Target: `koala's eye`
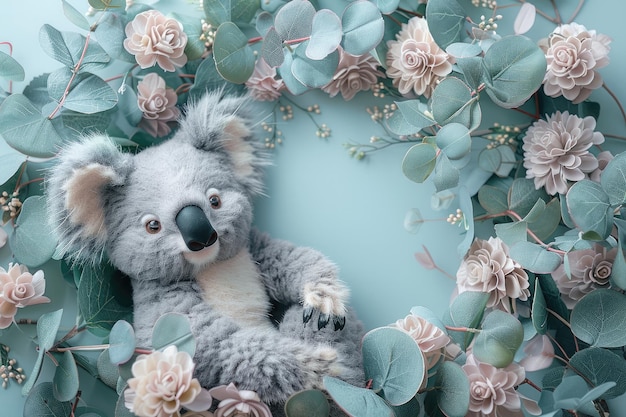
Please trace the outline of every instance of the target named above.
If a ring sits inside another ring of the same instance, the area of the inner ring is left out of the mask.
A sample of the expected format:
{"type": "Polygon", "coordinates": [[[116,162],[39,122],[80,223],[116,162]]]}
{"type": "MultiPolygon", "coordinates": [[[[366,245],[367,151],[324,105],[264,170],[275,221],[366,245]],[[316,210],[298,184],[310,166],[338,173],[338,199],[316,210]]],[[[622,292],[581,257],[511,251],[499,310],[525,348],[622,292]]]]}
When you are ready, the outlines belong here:
{"type": "Polygon", "coordinates": [[[216,194],[212,194],[209,198],[209,202],[212,208],[215,209],[219,209],[221,206],[221,201],[220,197],[216,194]]]}
{"type": "Polygon", "coordinates": [[[157,220],[154,219],[149,221],[145,224],[146,231],[150,234],[156,234],[160,232],[161,228],[161,223],[157,220]]]}

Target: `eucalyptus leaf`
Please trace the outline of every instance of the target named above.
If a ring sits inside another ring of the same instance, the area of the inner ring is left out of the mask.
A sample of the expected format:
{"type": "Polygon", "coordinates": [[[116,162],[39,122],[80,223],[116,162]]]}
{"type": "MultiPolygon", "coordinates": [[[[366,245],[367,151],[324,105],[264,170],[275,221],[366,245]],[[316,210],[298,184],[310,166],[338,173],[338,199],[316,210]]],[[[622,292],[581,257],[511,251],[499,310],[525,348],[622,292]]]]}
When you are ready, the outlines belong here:
{"type": "Polygon", "coordinates": [[[108,386],[115,389],[119,378],[119,374],[118,367],[111,362],[109,355],[109,351],[110,350],[106,349],[99,355],[96,363],[98,375],[98,378],[108,386]]]}
{"type": "MultiPolygon", "coordinates": [[[[553,198],[545,207],[541,215],[528,222],[528,227],[539,239],[544,240],[549,238],[556,230],[560,223],[561,219],[560,203],[557,198],[553,198]]],[[[543,201],[542,199],[537,201],[543,201]]]]}
{"type": "Polygon", "coordinates": [[[572,332],[581,340],[593,346],[600,347],[620,347],[626,345],[626,296],[616,291],[607,289],[595,289],[577,302],[572,311],[570,322],[571,321],[572,332]]]}
{"type": "MultiPolygon", "coordinates": [[[[443,321],[446,326],[461,328],[476,329],[481,323],[487,303],[489,299],[489,294],[480,292],[474,292],[468,291],[461,293],[453,300],[444,317],[443,321]]],[[[473,332],[450,331],[449,334],[452,339],[461,346],[462,349],[466,349],[470,344],[474,336],[473,332]]]]}
{"type": "Polygon", "coordinates": [[[395,103],[398,109],[386,120],[387,125],[392,132],[399,135],[409,135],[414,134],[427,127],[433,126],[436,122],[431,116],[427,105],[418,100],[407,100],[403,101],[399,101],[395,103]]]}
{"type": "Polygon", "coordinates": [[[373,329],[364,336],[362,345],[363,363],[366,378],[372,380],[372,389],[376,392],[380,391],[382,396],[393,405],[400,405],[405,403],[415,396],[425,376],[424,358],[419,348],[411,336],[399,329],[388,327],[373,329]]]}
{"type": "Polygon", "coordinates": [[[153,328],[152,341],[152,347],[156,350],[160,350],[172,345],[177,346],[178,350],[187,352],[192,358],[196,349],[196,344],[195,339],[192,333],[189,321],[186,317],[180,314],[168,313],[160,317],[155,324],[153,328]]]}
{"type": "Polygon", "coordinates": [[[53,379],[53,392],[54,396],[58,401],[63,402],[72,401],[77,395],[79,387],[79,378],[77,366],[71,351],[65,351],[58,360],[58,366],[56,367],[53,379]]]}
{"type": "Polygon", "coordinates": [[[537,190],[532,180],[524,178],[517,178],[512,182],[508,195],[508,201],[509,209],[521,217],[525,217],[532,209],[535,205],[538,199],[542,199],[546,202],[550,201],[550,198],[544,190],[542,189],[537,190]]]}
{"type": "Polygon", "coordinates": [[[110,56],[121,61],[131,63],[136,63],[135,57],[126,50],[123,45],[126,37],[125,32],[126,25],[130,16],[116,12],[114,13],[107,13],[101,16],[94,32],[101,46],[106,52],[110,56]]]}
{"type": "Polygon", "coordinates": [[[437,133],[436,137],[437,145],[448,158],[452,160],[458,160],[462,158],[470,152],[472,142],[468,128],[460,123],[450,123],[443,126],[437,133]]]}
{"type": "Polygon", "coordinates": [[[65,0],[62,0],[63,12],[67,19],[80,28],[84,30],[90,30],[90,25],[85,16],[65,0]]]}
{"type": "Polygon", "coordinates": [[[107,10],[112,8],[115,9],[125,8],[126,4],[125,0],[88,0],[90,6],[97,10],[107,10]]]}
{"type": "Polygon", "coordinates": [[[259,0],[204,0],[202,3],[207,22],[213,26],[217,27],[226,22],[233,22],[237,24],[246,24],[251,22],[261,5],[259,0]]]}
{"type": "Polygon", "coordinates": [[[308,390],[300,391],[289,397],[284,406],[286,417],[328,417],[330,413],[330,406],[326,397],[322,391],[314,389],[310,389],[308,390]]]}
{"type": "Polygon", "coordinates": [[[499,188],[489,185],[484,185],[479,189],[477,197],[480,204],[489,214],[499,214],[503,213],[508,209],[507,194],[499,188]]]}
{"type": "Polygon", "coordinates": [[[486,171],[491,172],[500,177],[507,177],[512,169],[516,166],[517,162],[515,154],[511,147],[504,145],[493,148],[487,148],[482,150],[479,155],[478,166],[486,171]]]}
{"type": "Polygon", "coordinates": [[[135,334],[132,325],[124,320],[120,320],[113,325],[109,337],[109,358],[113,364],[118,365],[126,362],[131,359],[134,353],[136,345],[135,334]]]}
{"type": "Polygon", "coordinates": [[[308,0],[291,0],[277,12],[274,19],[275,23],[275,27],[282,40],[293,40],[305,38],[311,36],[312,26],[312,22],[316,11],[313,5],[308,0]]]}
{"type": "Polygon", "coordinates": [[[531,315],[532,323],[534,327],[537,332],[542,335],[546,333],[547,329],[548,319],[547,304],[540,284],[540,280],[536,279],[534,288],[532,305],[531,310],[531,315]]]}
{"type": "MultiPolygon", "coordinates": [[[[189,92],[190,99],[196,99],[202,96],[208,91],[212,91],[224,88],[225,93],[239,94],[243,87],[242,85],[234,84],[225,81],[218,72],[214,60],[209,57],[201,61],[196,71],[196,76],[194,83],[189,92]]],[[[137,107],[136,102],[133,106],[137,107]]]]}
{"type": "Polygon", "coordinates": [[[511,246],[519,242],[527,241],[528,225],[526,221],[515,221],[515,222],[495,224],[494,227],[496,234],[506,245],[511,246]]]}
{"type": "Polygon", "coordinates": [[[13,254],[19,262],[33,268],[40,266],[49,260],[55,252],[57,241],[53,234],[49,233],[49,225],[47,221],[47,208],[45,196],[31,196],[24,201],[16,223],[15,233],[10,243],[13,254]]]}
{"type": "Polygon", "coordinates": [[[51,102],[47,87],[47,79],[50,73],[45,73],[40,75],[33,78],[27,86],[23,89],[23,95],[36,107],[40,109],[44,107],[47,104],[51,102]]]}
{"type": "Polygon", "coordinates": [[[474,234],[475,226],[473,219],[474,216],[473,211],[473,205],[471,197],[468,191],[464,185],[459,187],[459,207],[463,214],[463,227],[465,231],[465,235],[463,239],[457,247],[457,254],[460,258],[464,257],[470,248],[475,236],[474,234]]]}
{"type": "Polygon", "coordinates": [[[0,106],[0,132],[8,145],[25,154],[36,157],[45,158],[54,156],[60,147],[63,141],[54,128],[50,120],[46,117],[42,116],[41,112],[23,95],[19,94],[11,94],[0,106]]]}
{"type": "Polygon", "coordinates": [[[528,222],[533,222],[535,221],[542,216],[545,210],[546,206],[546,204],[544,200],[540,199],[538,199],[535,204],[528,213],[524,216],[524,220],[528,222]]]}
{"type": "Polygon", "coordinates": [[[447,46],[446,52],[457,59],[462,58],[468,58],[475,57],[482,53],[482,49],[478,43],[455,42],[447,46]]]}
{"type": "Polygon", "coordinates": [[[23,81],[25,76],[24,68],[12,57],[5,53],[0,51],[0,76],[8,80],[13,81],[23,81]]]}
{"type": "Polygon", "coordinates": [[[463,32],[466,14],[462,6],[455,0],[429,0],[426,7],[426,18],[431,35],[440,48],[445,49],[450,45],[460,40],[463,32]]]}
{"type": "Polygon", "coordinates": [[[345,52],[357,56],[363,55],[376,47],[383,38],[385,29],[383,18],[378,8],[372,2],[365,0],[357,0],[350,3],[346,8],[341,18],[343,34],[343,38],[341,43],[345,52]]]}
{"type": "Polygon", "coordinates": [[[604,240],[610,233],[612,228],[613,222],[612,208],[610,202],[609,197],[600,184],[587,180],[581,180],[573,185],[568,191],[566,195],[567,208],[570,216],[573,221],[580,230],[584,232],[592,232],[596,235],[598,240],[604,240]]]}
{"type": "Polygon", "coordinates": [[[482,57],[466,57],[464,58],[457,58],[455,63],[460,73],[462,74],[466,84],[472,89],[475,90],[480,86],[481,82],[483,68],[482,63],[482,57]]]}
{"type": "Polygon", "coordinates": [[[338,48],[342,38],[342,28],[340,18],[333,12],[327,9],[322,9],[315,13],[312,23],[312,30],[310,39],[306,49],[306,56],[311,59],[315,60],[319,60],[323,59],[338,48]]]}
{"type": "Polygon", "coordinates": [[[278,67],[282,65],[285,59],[283,48],[283,44],[279,34],[274,27],[268,29],[263,41],[261,48],[261,56],[270,67],[278,67]]]}
{"type": "Polygon", "coordinates": [[[602,172],[600,180],[602,188],[606,193],[608,195],[610,204],[614,206],[622,204],[626,202],[626,152],[617,155],[610,161],[602,172]]]}
{"type": "Polygon", "coordinates": [[[111,109],[116,105],[118,100],[116,92],[101,78],[93,74],[83,73],[73,77],[72,71],[67,67],[51,73],[48,79],[48,85],[50,96],[58,102],[62,101],[64,96],[63,107],[70,110],[86,114],[92,114],[105,111],[111,109]],[[68,88],[69,85],[69,92],[65,95],[68,88]]]}
{"type": "Polygon", "coordinates": [[[511,364],[519,347],[523,341],[524,333],[521,323],[512,315],[500,310],[492,310],[485,318],[482,324],[482,328],[476,337],[473,346],[472,351],[474,355],[479,361],[490,364],[498,368],[503,368],[511,364]]]}
{"type": "Polygon", "coordinates": [[[44,382],[34,387],[30,392],[24,403],[23,417],[66,417],[72,414],[72,403],[59,401],[54,397],[53,390],[53,384],[50,382],[44,382]]]}
{"type": "Polygon", "coordinates": [[[295,50],[293,62],[291,68],[291,72],[296,79],[303,84],[311,88],[320,88],[329,83],[334,75],[339,62],[339,52],[335,50],[322,59],[318,60],[313,60],[306,56],[306,52],[311,41],[305,41],[295,50]]]}
{"type": "Polygon", "coordinates": [[[459,364],[451,361],[444,361],[438,369],[435,385],[437,388],[437,403],[441,411],[448,417],[464,417],[468,412],[470,400],[470,384],[467,376],[459,364]]]}
{"type": "Polygon", "coordinates": [[[292,72],[293,57],[292,54],[286,54],[284,57],[284,63],[279,67],[278,71],[285,85],[291,94],[295,95],[299,95],[309,91],[309,87],[305,85],[295,78],[292,72]]]}
{"type": "MultiPolygon", "coordinates": [[[[201,39],[202,31],[202,25],[200,20],[195,16],[184,15],[177,13],[172,13],[171,17],[178,21],[182,26],[187,37],[187,42],[184,49],[184,53],[187,57],[188,61],[193,61],[201,58],[206,50],[205,41],[201,39]]],[[[239,3],[245,3],[240,1],[239,3]]]]}
{"type": "Polygon", "coordinates": [[[238,27],[233,22],[225,22],[218,27],[215,36],[213,48],[213,55],[217,70],[222,77],[228,81],[237,84],[241,84],[248,80],[254,70],[255,62],[255,57],[253,52],[248,43],[248,39],[238,27]]]}
{"type": "Polygon", "coordinates": [[[274,18],[272,14],[266,11],[263,11],[257,15],[256,20],[255,27],[258,33],[264,38],[270,29],[274,24],[274,18]]]}
{"type": "Polygon", "coordinates": [[[92,71],[103,68],[110,60],[109,56],[100,45],[93,40],[88,40],[85,36],[72,32],[61,32],[48,24],[44,24],[40,30],[39,39],[42,48],[49,56],[65,65],[67,67],[77,72],[92,71]]]}
{"type": "Polygon", "coordinates": [[[521,241],[510,247],[510,256],[524,268],[536,273],[552,273],[561,263],[561,257],[556,253],[548,250],[536,244],[526,241],[521,241]]]}
{"type": "Polygon", "coordinates": [[[407,152],[402,162],[402,169],[405,176],[412,181],[419,183],[423,183],[430,175],[434,169],[436,164],[437,154],[436,148],[433,146],[425,143],[421,143],[412,146],[407,152]]]}
{"type": "Polygon", "coordinates": [[[610,399],[618,397],[626,392],[626,362],[623,358],[608,350],[596,347],[590,347],[575,353],[570,359],[570,366],[574,368],[590,381],[596,387],[608,382],[614,382],[616,385],[603,394],[603,399],[610,399]]]}
{"type": "Polygon", "coordinates": [[[473,107],[477,102],[477,98],[472,96],[471,89],[460,79],[453,77],[445,77],[437,86],[433,91],[431,99],[432,113],[435,120],[441,125],[446,125],[450,123],[460,123],[469,129],[473,124],[472,119],[473,107]]]}
{"type": "Polygon", "coordinates": [[[570,410],[584,411],[584,407],[590,405],[592,410],[594,408],[591,402],[604,394],[610,389],[615,386],[615,382],[608,382],[594,388],[590,388],[583,378],[578,375],[570,375],[563,378],[559,386],[554,391],[554,407],[563,408],[570,410]]]}
{"type": "Polygon", "coordinates": [[[414,397],[408,402],[399,406],[391,406],[391,408],[395,417],[415,417],[421,415],[421,409],[420,402],[417,398],[418,396],[414,397]]]}
{"type": "Polygon", "coordinates": [[[16,152],[8,148],[6,152],[0,155],[0,185],[3,185],[13,178],[27,158],[24,154],[16,152]]]}
{"type": "Polygon", "coordinates": [[[394,12],[400,4],[400,0],[373,0],[374,3],[383,14],[390,14],[394,12]]]}
{"type": "Polygon", "coordinates": [[[384,400],[373,391],[368,389],[353,386],[341,380],[327,376],[326,375],[323,380],[324,386],[326,390],[337,404],[350,415],[362,417],[395,417],[393,412],[384,400]]]}
{"type": "Polygon", "coordinates": [[[440,154],[437,159],[433,175],[433,182],[437,192],[456,187],[458,184],[460,176],[459,170],[452,165],[449,158],[446,154],[440,154]]]}

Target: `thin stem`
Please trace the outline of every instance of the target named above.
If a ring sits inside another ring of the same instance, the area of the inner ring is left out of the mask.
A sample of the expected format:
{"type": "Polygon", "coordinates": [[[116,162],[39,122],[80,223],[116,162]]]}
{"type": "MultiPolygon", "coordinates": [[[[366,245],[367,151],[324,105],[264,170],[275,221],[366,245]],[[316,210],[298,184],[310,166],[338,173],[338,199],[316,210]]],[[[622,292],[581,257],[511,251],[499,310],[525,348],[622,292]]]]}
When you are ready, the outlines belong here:
{"type": "Polygon", "coordinates": [[[561,23],[562,25],[562,18],[561,18],[559,10],[556,4],[555,0],[551,0],[551,3],[553,7],[555,13],[556,19],[556,23],[560,25],[561,23]]]}
{"type": "Polygon", "coordinates": [[[94,351],[108,349],[110,346],[110,344],[103,344],[99,345],[80,346],[60,347],[55,347],[49,350],[55,352],[60,352],[60,353],[68,351],[94,351]]]}
{"type": "Polygon", "coordinates": [[[614,93],[613,91],[609,89],[605,82],[604,84],[603,82],[603,87],[616,103],[620,111],[625,122],[626,122],[626,112],[624,108],[618,98],[614,93]]]}
{"type": "Polygon", "coordinates": [[[446,329],[452,331],[462,332],[471,333],[480,333],[481,330],[472,328],[463,327],[445,326],[446,329]]]}
{"type": "Polygon", "coordinates": [[[81,391],[79,390],[76,395],[75,400],[75,402],[73,403],[71,412],[70,417],[74,417],[75,415],[75,413],[79,403],[81,395],[81,391]]]}
{"type": "Polygon", "coordinates": [[[21,325],[35,325],[37,324],[37,320],[35,319],[20,319],[16,321],[16,324],[21,325]]]}
{"type": "Polygon", "coordinates": [[[44,181],[44,177],[40,177],[38,178],[33,179],[21,184],[17,187],[17,191],[18,191],[31,184],[44,181]]]}
{"type": "Polygon", "coordinates": [[[577,7],[568,20],[568,24],[573,22],[581,10],[585,0],[579,0],[577,7]]]}
{"type": "Polygon", "coordinates": [[[533,382],[527,378],[526,377],[522,383],[525,384],[523,383],[527,384],[537,391],[540,392],[542,392],[542,389],[533,382]]]}
{"type": "Polygon", "coordinates": [[[548,308],[545,310],[551,314],[562,323],[569,329],[573,336],[576,351],[578,352],[580,350],[577,338],[574,334],[572,330],[571,325],[567,320],[554,311],[548,308]]]}
{"type": "Polygon", "coordinates": [[[604,136],[607,137],[613,138],[621,140],[626,140],[626,136],[622,136],[613,134],[603,133],[604,136]]]}
{"type": "Polygon", "coordinates": [[[398,7],[397,10],[405,13],[409,15],[420,17],[423,17],[423,15],[411,10],[400,7],[398,7]]]}

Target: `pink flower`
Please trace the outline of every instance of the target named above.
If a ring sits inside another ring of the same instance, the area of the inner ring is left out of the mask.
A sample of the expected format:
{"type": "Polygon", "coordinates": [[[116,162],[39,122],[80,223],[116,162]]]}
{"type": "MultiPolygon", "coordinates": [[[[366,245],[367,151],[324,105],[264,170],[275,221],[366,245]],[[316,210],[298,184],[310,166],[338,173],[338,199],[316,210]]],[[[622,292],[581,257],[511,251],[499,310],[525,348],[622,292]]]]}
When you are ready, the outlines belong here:
{"type": "Polygon", "coordinates": [[[19,264],[9,264],[8,271],[0,267],[0,330],[9,327],[13,321],[18,308],[50,302],[50,299],[44,296],[45,286],[44,271],[38,271],[33,275],[29,273],[27,267],[19,264]]]}
{"type": "Polygon", "coordinates": [[[377,82],[378,78],[385,75],[377,69],[378,63],[370,53],[359,56],[354,56],[347,53],[339,46],[340,59],[338,66],[332,80],[320,89],[328,93],[330,97],[334,97],[341,92],[343,99],[347,101],[352,99],[359,91],[364,91],[368,90],[377,82]]]}
{"type": "Polygon", "coordinates": [[[615,259],[617,249],[615,248],[609,250],[601,245],[596,245],[591,249],[587,249],[570,251],[566,256],[568,257],[570,272],[570,276],[568,276],[563,265],[559,266],[552,274],[564,302],[567,307],[572,309],[577,302],[584,296],[595,289],[600,288],[609,288],[613,263],[615,259]]]}
{"type": "Polygon", "coordinates": [[[583,119],[567,112],[557,112],[545,120],[538,120],[528,129],[523,139],[524,163],[526,170],[526,178],[533,179],[536,189],[544,187],[547,193],[551,195],[567,193],[569,181],[580,181],[598,168],[598,162],[595,156],[588,151],[591,147],[604,142],[604,136],[599,132],[595,132],[596,120],[592,117],[588,116],[583,119]]]}
{"type": "Polygon", "coordinates": [[[155,137],[161,137],[170,133],[171,129],[168,123],[176,121],[180,114],[180,112],[176,106],[177,100],[177,96],[173,89],[166,87],[165,80],[155,73],[150,73],[144,77],[144,79],[138,83],[137,88],[138,106],[144,114],[139,126],[155,137]]]}
{"type": "Polygon", "coordinates": [[[588,30],[582,25],[573,23],[560,26],[555,29],[548,40],[540,42],[545,52],[548,66],[544,81],[544,90],[547,95],[553,97],[563,96],[574,103],[579,103],[587,99],[593,90],[603,85],[602,76],[596,71],[609,63],[608,54],[610,50],[609,44],[611,40],[607,35],[597,34],[592,30],[588,30]]]}
{"type": "Polygon", "coordinates": [[[262,402],[259,397],[254,391],[238,390],[235,385],[231,383],[227,386],[220,386],[213,388],[209,391],[212,396],[220,402],[215,413],[215,417],[273,417],[267,405],[262,402]]]}
{"type": "Polygon", "coordinates": [[[187,43],[187,36],[183,31],[181,24],[174,19],[165,17],[162,13],[156,10],[148,10],[137,15],[125,28],[126,38],[123,43],[126,50],[134,56],[140,67],[144,69],[158,64],[163,70],[173,72],[176,67],[181,67],[186,64],[187,60],[184,50],[187,43]]]}
{"type": "Polygon", "coordinates": [[[285,87],[282,79],[276,79],[277,74],[276,69],[269,66],[263,58],[260,58],[256,61],[253,73],[245,84],[253,98],[259,101],[274,101],[281,97],[281,91],[285,87]]]}
{"type": "Polygon", "coordinates": [[[519,263],[510,258],[508,246],[498,237],[490,237],[488,241],[480,239],[475,239],[457,271],[457,287],[459,292],[472,291],[484,292],[489,294],[488,307],[498,308],[507,312],[515,311],[515,300],[519,299],[523,301],[527,300],[530,295],[528,277],[526,272],[519,263]]]}
{"type": "Polygon", "coordinates": [[[426,362],[427,370],[432,369],[444,355],[445,347],[450,343],[450,338],[438,327],[421,317],[409,313],[404,319],[396,321],[395,326],[409,334],[417,343],[424,356],[426,362]]]}
{"type": "Polygon", "coordinates": [[[499,369],[489,364],[480,362],[470,353],[465,363],[462,367],[470,382],[470,406],[466,417],[474,417],[523,416],[521,409],[521,399],[515,388],[525,380],[525,370],[514,362],[505,368],[499,369]]]}
{"type": "Polygon", "coordinates": [[[194,364],[190,355],[185,351],[178,352],[177,346],[171,345],[162,351],[155,351],[148,355],[139,355],[132,367],[132,378],[128,379],[128,389],[124,392],[125,400],[125,406],[138,417],[160,417],[173,416],[180,417],[180,411],[182,407],[192,411],[204,411],[210,408],[212,399],[208,391],[202,389],[197,379],[192,377],[194,369],[194,364]]]}
{"type": "Polygon", "coordinates": [[[386,60],[388,68],[387,75],[393,79],[393,83],[404,96],[412,92],[417,95],[423,95],[429,99],[437,82],[452,71],[451,57],[436,44],[429,31],[426,19],[419,17],[412,17],[407,24],[402,23],[402,29],[396,36],[396,40],[388,41],[388,50],[386,60]]]}

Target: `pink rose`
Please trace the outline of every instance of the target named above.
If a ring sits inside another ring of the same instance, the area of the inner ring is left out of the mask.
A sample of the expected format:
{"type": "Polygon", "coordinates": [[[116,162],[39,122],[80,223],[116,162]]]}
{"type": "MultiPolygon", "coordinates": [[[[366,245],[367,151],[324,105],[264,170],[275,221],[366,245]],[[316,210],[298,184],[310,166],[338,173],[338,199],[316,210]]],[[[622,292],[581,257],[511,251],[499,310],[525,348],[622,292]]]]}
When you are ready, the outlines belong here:
{"type": "Polygon", "coordinates": [[[166,87],[165,80],[155,73],[151,73],[145,76],[143,80],[139,82],[137,88],[138,106],[143,113],[143,117],[139,125],[154,137],[160,137],[165,136],[172,131],[168,123],[176,121],[180,114],[180,112],[176,106],[177,100],[177,96],[173,89],[166,87]]]}
{"type": "Polygon", "coordinates": [[[38,271],[33,275],[29,273],[27,267],[17,264],[9,264],[8,272],[0,267],[0,329],[9,327],[13,321],[18,308],[22,308],[27,306],[50,302],[50,299],[44,296],[45,288],[44,271],[38,271]]]}

